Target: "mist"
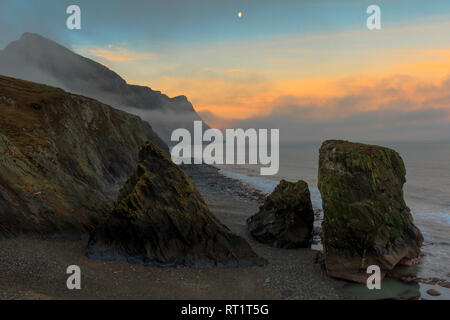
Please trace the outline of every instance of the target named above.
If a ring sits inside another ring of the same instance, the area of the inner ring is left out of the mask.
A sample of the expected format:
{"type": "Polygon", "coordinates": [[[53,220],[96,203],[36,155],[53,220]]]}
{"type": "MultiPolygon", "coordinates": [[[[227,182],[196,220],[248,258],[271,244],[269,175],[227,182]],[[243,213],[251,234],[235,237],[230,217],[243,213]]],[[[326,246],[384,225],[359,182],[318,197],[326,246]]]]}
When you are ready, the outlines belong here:
{"type": "MultiPolygon", "coordinates": [[[[414,79],[389,77],[370,87],[364,87],[335,98],[325,98],[321,99],[306,97],[295,97],[291,96],[279,97],[274,103],[274,107],[269,114],[242,120],[231,120],[226,125],[245,128],[280,128],[280,139],[287,142],[300,141],[320,141],[328,139],[340,139],[370,141],[405,141],[450,140],[450,76],[438,85],[431,85],[423,83],[416,84],[414,79]],[[392,84],[398,81],[399,85],[392,84]]],[[[206,113],[205,117],[217,121],[213,115],[206,113]]]]}
{"type": "Polygon", "coordinates": [[[115,72],[96,62],[81,56],[54,42],[35,34],[26,33],[17,41],[10,43],[0,54],[0,74],[57,87],[72,93],[89,97],[122,110],[139,116],[150,123],[156,132],[166,143],[170,142],[170,136],[172,131],[179,128],[185,128],[192,132],[194,120],[201,120],[186,97],[182,96],[171,98],[159,92],[143,86],[130,85],[115,72]]]}

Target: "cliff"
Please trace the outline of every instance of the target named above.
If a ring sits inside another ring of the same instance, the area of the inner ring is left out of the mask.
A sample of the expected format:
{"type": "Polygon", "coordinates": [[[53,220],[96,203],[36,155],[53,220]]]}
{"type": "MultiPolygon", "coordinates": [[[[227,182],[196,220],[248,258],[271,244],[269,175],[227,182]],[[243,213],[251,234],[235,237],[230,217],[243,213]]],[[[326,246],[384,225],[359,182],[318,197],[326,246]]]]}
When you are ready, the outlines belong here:
{"type": "Polygon", "coordinates": [[[99,216],[109,210],[118,191],[136,165],[140,146],[147,140],[153,141],[168,153],[168,148],[152,129],[150,125],[136,116],[115,109],[92,99],[68,93],[60,89],[21,80],[0,76],[0,237],[28,232],[49,234],[60,233],[79,233],[92,230],[99,216]]]}

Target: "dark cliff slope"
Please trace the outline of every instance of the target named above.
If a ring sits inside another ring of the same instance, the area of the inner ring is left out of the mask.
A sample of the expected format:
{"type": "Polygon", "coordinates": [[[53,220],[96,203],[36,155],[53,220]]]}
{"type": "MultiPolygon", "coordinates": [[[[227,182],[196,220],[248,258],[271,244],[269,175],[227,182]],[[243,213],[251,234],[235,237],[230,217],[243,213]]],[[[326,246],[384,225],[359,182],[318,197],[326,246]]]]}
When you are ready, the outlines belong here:
{"type": "Polygon", "coordinates": [[[62,90],[48,86],[0,76],[0,237],[22,233],[78,233],[91,230],[98,216],[109,210],[118,191],[137,164],[139,148],[148,140],[152,141],[168,152],[167,146],[154,132],[149,124],[138,117],[112,108],[92,99],[68,93],[62,90]]]}
{"type": "Polygon", "coordinates": [[[143,111],[146,115],[145,120],[149,121],[153,128],[165,141],[169,141],[171,132],[177,128],[185,128],[191,131],[194,120],[201,120],[190,103],[185,96],[170,98],[158,91],[142,86],[130,85],[116,73],[104,66],[90,59],[83,57],[60,45],[37,34],[25,33],[20,39],[9,44],[0,54],[0,74],[13,77],[59,87],[70,92],[90,97],[112,106],[120,109],[131,108],[136,112],[143,111]]]}

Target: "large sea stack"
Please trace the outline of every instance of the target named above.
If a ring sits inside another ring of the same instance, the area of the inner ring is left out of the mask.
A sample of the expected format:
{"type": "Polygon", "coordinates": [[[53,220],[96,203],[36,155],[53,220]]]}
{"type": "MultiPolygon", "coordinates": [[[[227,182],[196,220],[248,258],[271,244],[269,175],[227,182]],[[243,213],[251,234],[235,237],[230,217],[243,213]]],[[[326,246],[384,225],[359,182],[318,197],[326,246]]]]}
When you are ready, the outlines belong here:
{"type": "Polygon", "coordinates": [[[54,234],[62,234],[91,232],[100,215],[109,211],[119,190],[137,164],[139,148],[149,139],[168,152],[168,148],[152,129],[150,125],[136,116],[114,109],[95,100],[68,93],[60,89],[30,82],[0,76],[0,238],[23,233],[54,234]]]}
{"type": "Polygon", "coordinates": [[[319,180],[318,185],[322,196],[324,213],[323,240],[326,269],[330,276],[364,283],[367,277],[366,270],[369,265],[377,265],[383,270],[390,270],[398,264],[418,256],[423,239],[419,230],[415,227],[410,210],[406,205],[403,196],[403,186],[406,181],[405,176],[406,172],[403,160],[397,152],[387,148],[344,141],[325,141],[320,149],[319,168],[319,180]]]}
{"type": "Polygon", "coordinates": [[[259,212],[247,220],[248,229],[254,238],[260,242],[281,248],[288,248],[309,247],[311,243],[314,219],[314,212],[312,208],[309,189],[307,183],[301,180],[296,183],[289,182],[282,180],[272,193],[266,198],[264,203],[260,208],[259,212]]]}
{"type": "Polygon", "coordinates": [[[200,267],[215,265],[230,266],[245,266],[265,263],[265,261],[256,255],[245,240],[235,235],[212,214],[189,177],[164,153],[155,145],[149,142],[141,150],[139,156],[140,162],[121,191],[114,208],[99,225],[91,236],[86,252],[88,257],[98,259],[112,261],[127,261],[146,265],[200,267]]]}

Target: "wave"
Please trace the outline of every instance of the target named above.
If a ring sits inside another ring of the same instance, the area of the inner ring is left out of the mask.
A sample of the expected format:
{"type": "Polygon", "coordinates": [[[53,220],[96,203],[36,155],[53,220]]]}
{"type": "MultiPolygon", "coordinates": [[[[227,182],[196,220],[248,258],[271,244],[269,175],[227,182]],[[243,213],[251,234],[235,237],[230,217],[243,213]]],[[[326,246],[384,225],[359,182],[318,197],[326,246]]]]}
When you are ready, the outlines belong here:
{"type": "MultiPolygon", "coordinates": [[[[270,194],[279,183],[280,179],[276,180],[272,180],[260,177],[256,177],[235,172],[231,170],[216,166],[219,169],[219,173],[229,178],[237,180],[254,188],[266,194],[270,194]]],[[[419,205],[413,205],[412,210],[414,215],[418,215],[434,222],[435,223],[450,225],[450,208],[445,208],[440,206],[434,207],[419,205]]],[[[322,210],[322,200],[319,189],[315,187],[309,187],[311,195],[311,200],[314,208],[322,210]]]]}
{"type": "Polygon", "coordinates": [[[423,218],[442,224],[450,225],[450,208],[433,207],[433,208],[426,206],[420,205],[416,205],[411,208],[413,212],[413,214],[421,216],[423,218]]]}

